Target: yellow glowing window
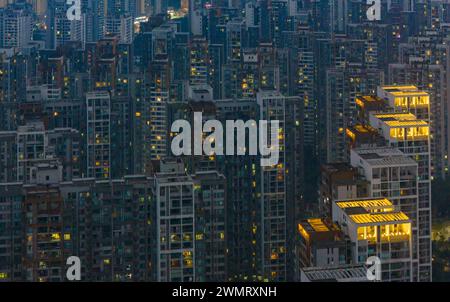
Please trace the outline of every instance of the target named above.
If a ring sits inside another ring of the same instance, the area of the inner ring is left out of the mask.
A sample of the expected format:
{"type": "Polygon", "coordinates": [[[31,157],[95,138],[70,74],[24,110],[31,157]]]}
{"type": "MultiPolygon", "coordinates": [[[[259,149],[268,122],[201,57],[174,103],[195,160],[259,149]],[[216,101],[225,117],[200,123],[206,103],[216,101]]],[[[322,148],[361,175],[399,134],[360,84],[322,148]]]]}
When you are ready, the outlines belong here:
{"type": "Polygon", "coordinates": [[[358,239],[361,240],[363,240],[376,241],[377,235],[377,228],[374,226],[366,226],[362,227],[359,227],[357,230],[358,239]]]}
{"type": "Polygon", "coordinates": [[[257,230],[257,226],[254,224],[253,223],[252,229],[252,233],[255,234],[256,234],[257,230]]]}
{"type": "Polygon", "coordinates": [[[64,234],[64,240],[70,240],[71,239],[71,235],[69,233],[65,233],[67,234],[64,234]]]}
{"type": "Polygon", "coordinates": [[[395,106],[400,107],[406,108],[408,105],[408,99],[405,97],[399,97],[395,98],[395,106]]]}
{"type": "Polygon", "coordinates": [[[186,259],[188,260],[184,260],[184,266],[188,268],[191,268],[193,265],[193,261],[190,259],[186,259]]]}
{"type": "Polygon", "coordinates": [[[411,233],[411,224],[409,223],[403,223],[399,224],[387,225],[381,226],[381,228],[380,233],[383,241],[384,240],[406,239],[407,239],[411,233]]]}
{"type": "Polygon", "coordinates": [[[419,139],[428,138],[429,134],[429,128],[427,127],[414,127],[412,128],[408,128],[407,135],[407,139],[412,139],[410,140],[419,139]]]}
{"type": "Polygon", "coordinates": [[[192,252],[187,250],[185,250],[184,252],[183,250],[183,255],[185,258],[189,258],[192,257],[192,252]]]}
{"type": "Polygon", "coordinates": [[[0,279],[4,279],[8,278],[8,274],[5,272],[0,272],[0,279]]]}
{"type": "Polygon", "coordinates": [[[405,138],[405,129],[403,128],[394,128],[390,130],[390,134],[391,138],[402,140],[406,139],[405,138]]]}
{"type": "Polygon", "coordinates": [[[52,241],[60,241],[61,237],[60,239],[60,234],[58,233],[53,233],[51,236],[52,241]]]}

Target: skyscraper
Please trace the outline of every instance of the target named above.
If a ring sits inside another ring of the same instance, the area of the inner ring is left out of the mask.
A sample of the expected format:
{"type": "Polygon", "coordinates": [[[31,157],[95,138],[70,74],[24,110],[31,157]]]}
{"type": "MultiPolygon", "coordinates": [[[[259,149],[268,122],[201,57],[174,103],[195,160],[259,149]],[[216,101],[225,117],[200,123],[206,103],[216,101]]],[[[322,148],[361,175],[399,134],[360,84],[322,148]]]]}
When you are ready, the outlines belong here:
{"type": "Polygon", "coordinates": [[[425,114],[429,105],[429,95],[412,87],[396,86],[378,87],[378,100],[384,100],[386,106],[383,110],[378,106],[368,106],[375,101],[358,102],[359,109],[368,113],[366,123],[378,131],[385,141],[386,145],[397,148],[418,163],[418,180],[417,233],[413,230],[412,234],[413,242],[418,242],[417,257],[413,248],[413,258],[418,258],[418,264],[413,263],[412,278],[419,281],[431,281],[431,240],[430,236],[431,220],[431,158],[430,127],[425,114]],[[417,114],[410,113],[409,109],[417,114]]]}
{"type": "Polygon", "coordinates": [[[156,173],[155,178],[154,195],[154,205],[155,207],[153,227],[154,237],[156,241],[154,267],[156,271],[156,281],[162,281],[183,282],[196,280],[195,263],[195,257],[196,253],[195,238],[196,233],[195,226],[195,204],[194,183],[191,177],[186,174],[183,163],[179,160],[173,161],[169,160],[160,162],[160,172],[156,173]]]}
{"type": "Polygon", "coordinates": [[[16,47],[20,48],[24,47],[31,41],[32,33],[32,25],[33,19],[32,14],[31,7],[25,3],[19,3],[10,5],[5,9],[0,9],[0,24],[1,22],[0,31],[0,47],[3,48],[16,47]]]}
{"type": "Polygon", "coordinates": [[[396,210],[390,201],[384,198],[376,199],[337,201],[333,203],[333,220],[340,225],[343,231],[354,245],[352,249],[352,257],[353,263],[365,263],[369,257],[375,256],[381,259],[381,281],[399,281],[408,282],[412,280],[411,220],[404,212],[396,210]]]}
{"type": "Polygon", "coordinates": [[[109,179],[111,175],[111,151],[110,146],[111,142],[110,113],[111,108],[110,105],[110,96],[108,92],[96,91],[98,92],[91,92],[86,94],[86,115],[87,123],[86,128],[87,152],[86,156],[87,170],[87,177],[92,177],[98,179],[109,179]]]}
{"type": "Polygon", "coordinates": [[[260,178],[261,205],[260,209],[261,221],[260,231],[261,241],[260,246],[262,254],[262,271],[265,278],[280,281],[285,280],[293,274],[293,267],[289,265],[294,253],[295,225],[301,214],[300,210],[303,197],[303,157],[298,148],[302,143],[302,129],[299,122],[303,119],[302,103],[298,97],[285,97],[274,91],[265,91],[257,94],[257,102],[260,108],[260,119],[269,122],[275,120],[279,121],[278,138],[278,146],[273,142],[269,142],[273,130],[268,125],[267,140],[271,150],[279,149],[279,158],[278,163],[268,166],[261,167],[260,178]]]}

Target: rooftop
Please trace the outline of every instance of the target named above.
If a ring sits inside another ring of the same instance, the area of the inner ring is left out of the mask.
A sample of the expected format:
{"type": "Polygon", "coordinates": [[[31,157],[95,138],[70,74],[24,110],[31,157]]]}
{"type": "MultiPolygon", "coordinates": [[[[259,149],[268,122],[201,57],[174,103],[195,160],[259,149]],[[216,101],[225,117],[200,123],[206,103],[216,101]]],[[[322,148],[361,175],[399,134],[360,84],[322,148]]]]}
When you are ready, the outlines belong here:
{"type": "Polygon", "coordinates": [[[358,125],[353,126],[349,128],[350,130],[359,134],[366,134],[377,133],[377,130],[372,127],[368,125],[362,125],[358,124],[358,125]]]}
{"type": "Polygon", "coordinates": [[[420,90],[415,86],[411,85],[406,85],[404,86],[385,86],[381,87],[382,90],[396,97],[407,96],[412,96],[410,95],[417,96],[427,96],[428,94],[427,92],[420,90]]]}
{"type": "Polygon", "coordinates": [[[349,216],[355,223],[360,224],[368,224],[384,222],[394,222],[403,223],[410,222],[410,220],[408,216],[402,212],[386,212],[384,213],[371,213],[361,214],[349,215],[349,216]]]}
{"type": "Polygon", "coordinates": [[[356,105],[363,108],[375,109],[379,109],[383,108],[387,105],[386,104],[385,100],[377,96],[368,95],[364,96],[357,96],[356,99],[356,105]]]}
{"type": "Polygon", "coordinates": [[[413,166],[417,164],[414,160],[399,150],[395,148],[365,148],[363,149],[353,149],[351,152],[356,154],[368,164],[371,166],[388,166],[409,165],[413,166]]]}
{"type": "Polygon", "coordinates": [[[326,226],[322,220],[323,219],[307,219],[308,222],[314,230],[314,231],[319,232],[329,231],[330,229],[326,226]]]}
{"type": "Polygon", "coordinates": [[[410,223],[409,217],[404,213],[395,209],[395,207],[391,201],[386,198],[381,198],[375,199],[370,199],[355,200],[341,201],[336,201],[335,204],[348,218],[347,220],[359,225],[367,225],[385,223],[387,224],[410,223]]]}
{"type": "Polygon", "coordinates": [[[330,222],[324,220],[320,218],[312,218],[314,219],[309,219],[302,221],[298,224],[298,231],[305,239],[309,240],[312,238],[323,241],[334,241],[338,238],[336,236],[341,230],[335,225],[330,222]]]}
{"type": "Polygon", "coordinates": [[[340,201],[336,202],[336,204],[340,209],[353,208],[362,207],[368,209],[384,208],[389,207],[393,207],[393,205],[391,201],[386,198],[381,198],[377,199],[370,199],[358,200],[340,201]]]}
{"type": "Polygon", "coordinates": [[[363,265],[344,265],[346,266],[330,267],[326,268],[318,267],[314,267],[302,268],[302,272],[309,281],[314,282],[342,282],[363,281],[367,281],[367,268],[363,265]]]}
{"type": "Polygon", "coordinates": [[[416,116],[410,113],[391,113],[389,114],[375,114],[374,117],[382,121],[387,125],[390,127],[394,128],[417,127],[428,127],[428,123],[423,120],[420,120],[416,118],[416,116]]]}

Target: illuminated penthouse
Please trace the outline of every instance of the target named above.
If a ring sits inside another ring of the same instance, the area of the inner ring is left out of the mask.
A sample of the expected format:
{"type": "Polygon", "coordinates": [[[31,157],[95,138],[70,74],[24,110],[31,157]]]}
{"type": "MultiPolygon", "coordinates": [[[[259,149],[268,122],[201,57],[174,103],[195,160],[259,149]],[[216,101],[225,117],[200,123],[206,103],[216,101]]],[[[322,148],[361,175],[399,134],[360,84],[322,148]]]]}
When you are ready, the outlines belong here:
{"type": "MultiPolygon", "coordinates": [[[[442,108],[442,102],[440,99],[446,93],[434,91],[434,93],[429,89],[433,90],[433,85],[431,82],[426,92],[420,90],[414,86],[387,86],[378,88],[378,96],[383,99],[392,107],[395,112],[412,113],[419,119],[424,120],[430,124],[430,141],[432,162],[431,171],[432,175],[441,176],[445,177],[445,173],[448,172],[448,166],[449,162],[448,153],[448,133],[446,123],[447,118],[445,112],[442,108]]],[[[433,76],[430,72],[429,76],[433,76]]]]}
{"type": "Polygon", "coordinates": [[[396,210],[391,201],[385,198],[380,198],[376,199],[353,200],[343,201],[336,201],[333,205],[333,221],[339,225],[344,233],[354,245],[352,248],[352,261],[356,264],[363,264],[370,256],[376,256],[380,258],[382,267],[382,281],[400,281],[407,282],[412,281],[411,219],[403,212],[396,210]]]}
{"type": "Polygon", "coordinates": [[[377,88],[377,96],[387,101],[388,105],[393,108],[397,112],[406,112],[411,113],[418,117],[418,118],[428,120],[430,112],[430,97],[428,93],[424,91],[420,90],[414,86],[382,86],[377,88]]]}
{"type": "MultiPolygon", "coordinates": [[[[447,148],[446,143],[446,127],[443,122],[445,118],[443,110],[438,110],[438,104],[430,103],[430,93],[420,90],[414,86],[383,86],[378,88],[378,97],[384,99],[395,112],[414,114],[417,119],[426,121],[430,125],[429,134],[430,139],[431,169],[431,174],[440,176],[443,175],[444,169],[448,164],[447,148]]],[[[437,99],[434,95],[433,101],[437,99]]]]}
{"type": "Polygon", "coordinates": [[[371,114],[370,118],[370,122],[372,126],[379,129],[389,143],[400,143],[407,141],[422,141],[429,142],[429,125],[426,121],[417,119],[416,116],[410,113],[390,113],[386,114],[371,114]]]}
{"type": "Polygon", "coordinates": [[[388,145],[399,149],[405,154],[414,159],[418,164],[418,217],[417,221],[419,222],[417,231],[419,244],[418,249],[419,264],[417,278],[414,273],[414,280],[423,281],[427,281],[431,280],[431,242],[430,238],[431,220],[431,164],[430,141],[430,134],[429,125],[426,121],[418,119],[411,113],[400,113],[376,114],[370,113],[370,123],[372,127],[377,128],[388,143],[388,145]]]}

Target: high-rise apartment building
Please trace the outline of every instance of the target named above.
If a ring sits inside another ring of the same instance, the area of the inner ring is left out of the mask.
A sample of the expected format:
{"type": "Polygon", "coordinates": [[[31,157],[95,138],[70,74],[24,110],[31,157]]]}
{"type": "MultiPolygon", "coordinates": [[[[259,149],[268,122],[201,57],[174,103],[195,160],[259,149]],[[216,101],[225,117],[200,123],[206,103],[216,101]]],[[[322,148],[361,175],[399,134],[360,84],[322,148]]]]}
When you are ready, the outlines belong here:
{"type": "Polygon", "coordinates": [[[154,261],[154,268],[156,272],[156,280],[161,281],[184,282],[196,280],[195,261],[196,250],[195,241],[196,232],[195,225],[195,203],[194,182],[191,177],[186,174],[183,163],[179,160],[173,161],[160,161],[160,172],[155,174],[154,198],[153,203],[155,207],[154,212],[153,227],[154,237],[156,241],[154,261]]]}
{"type": "Polygon", "coordinates": [[[379,130],[382,135],[386,140],[389,146],[395,147],[414,159],[418,164],[418,199],[419,197],[418,214],[419,270],[418,277],[420,281],[425,281],[431,279],[431,240],[430,236],[431,222],[431,159],[430,148],[429,125],[426,121],[418,119],[411,113],[389,113],[385,114],[371,114],[370,120],[371,126],[379,130]]]}
{"type": "Polygon", "coordinates": [[[67,43],[76,41],[81,42],[86,42],[85,35],[85,25],[84,14],[80,20],[69,20],[66,15],[65,10],[55,15],[55,22],[54,20],[55,28],[55,47],[67,44],[67,43]]]}
{"type": "Polygon", "coordinates": [[[32,35],[32,26],[33,20],[31,6],[25,3],[10,4],[7,8],[0,10],[0,48],[8,48],[12,47],[23,48],[31,41],[32,35]]]}
{"type": "Polygon", "coordinates": [[[36,179],[36,170],[42,165],[55,164],[59,163],[62,167],[62,173],[63,180],[70,180],[73,178],[81,177],[83,169],[80,162],[80,151],[81,145],[79,132],[71,128],[58,128],[51,130],[46,130],[43,121],[30,121],[25,125],[19,126],[17,131],[13,131],[3,132],[0,138],[3,147],[2,154],[4,165],[9,168],[2,177],[10,181],[20,181],[26,183],[34,182],[36,179]],[[15,154],[10,152],[15,150],[15,154]]]}
{"type": "Polygon", "coordinates": [[[376,256],[381,260],[381,281],[400,281],[407,282],[412,281],[411,220],[404,212],[397,210],[391,202],[385,198],[374,199],[335,201],[333,204],[333,221],[337,223],[353,245],[352,252],[352,262],[355,264],[364,264],[369,257],[376,256]]]}
{"type": "Polygon", "coordinates": [[[367,187],[367,182],[361,179],[358,175],[357,170],[353,167],[346,163],[333,163],[329,164],[321,165],[321,174],[319,188],[319,211],[327,217],[331,217],[332,213],[332,205],[333,201],[338,200],[350,199],[366,197],[368,196],[367,187]]]}
{"type": "Polygon", "coordinates": [[[396,105],[397,108],[405,111],[414,113],[416,108],[427,110],[431,133],[432,171],[433,176],[438,177],[445,177],[448,171],[449,165],[448,153],[449,147],[449,138],[448,126],[450,121],[447,112],[449,105],[449,94],[450,78],[447,72],[449,63],[447,58],[450,54],[450,47],[448,44],[448,39],[439,31],[431,31],[426,34],[418,37],[410,38],[408,43],[401,44],[399,49],[400,57],[400,61],[389,65],[389,83],[395,85],[402,91],[398,91],[389,93],[389,89],[384,89],[391,99],[395,98],[400,99],[400,94],[407,98],[412,98],[419,92],[428,94],[428,96],[417,96],[424,100],[428,98],[428,102],[424,101],[417,105],[413,103],[402,106],[396,105]],[[398,87],[398,85],[406,85],[402,87],[398,87]]]}
{"type": "Polygon", "coordinates": [[[70,244],[70,254],[80,258],[82,281],[93,281],[104,282],[118,281],[122,282],[135,281],[155,280],[153,269],[152,255],[156,252],[152,247],[156,239],[152,237],[153,217],[151,210],[153,197],[152,189],[155,179],[140,175],[131,175],[110,181],[91,179],[78,179],[60,184],[59,188],[64,201],[63,215],[64,237],[66,244],[70,244]]]}
{"type": "Polygon", "coordinates": [[[383,84],[383,75],[381,71],[377,69],[369,70],[364,68],[354,67],[340,67],[333,69],[329,69],[327,73],[326,97],[326,114],[327,162],[344,162],[348,161],[349,150],[346,141],[346,133],[345,129],[354,124],[354,119],[356,115],[356,96],[369,93],[374,94],[378,85],[383,84]]]}
{"type": "Polygon", "coordinates": [[[87,123],[86,128],[86,140],[87,152],[86,156],[87,170],[87,177],[93,177],[97,179],[109,179],[111,175],[111,135],[110,118],[111,102],[109,93],[98,91],[96,92],[91,92],[86,94],[86,119],[87,123]]]}
{"type": "Polygon", "coordinates": [[[64,232],[63,223],[63,200],[60,190],[56,187],[37,185],[25,189],[25,195],[23,203],[24,219],[23,231],[25,231],[23,241],[25,246],[25,250],[23,254],[23,267],[25,274],[25,280],[30,281],[61,281],[65,280],[65,262],[68,257],[71,256],[70,247],[67,243],[70,238],[70,233],[64,232]]]}
{"type": "Polygon", "coordinates": [[[149,83],[150,88],[146,97],[149,104],[148,112],[143,113],[148,122],[145,135],[146,145],[144,152],[146,153],[146,161],[153,160],[158,160],[167,155],[167,149],[168,139],[167,135],[169,127],[167,119],[167,105],[170,99],[170,87],[172,82],[171,65],[169,58],[172,51],[172,39],[175,33],[174,28],[169,26],[155,28],[152,32],[152,60],[150,64],[149,71],[150,78],[149,83]]]}
{"type": "Polygon", "coordinates": [[[199,172],[192,176],[194,181],[195,203],[195,259],[196,281],[225,282],[227,275],[227,233],[226,226],[227,222],[226,211],[227,206],[226,191],[227,193],[225,176],[215,171],[209,171],[205,172],[199,172]]]}
{"type": "Polygon", "coordinates": [[[368,183],[368,196],[375,198],[388,198],[396,208],[405,213],[411,220],[411,229],[413,272],[413,276],[417,276],[419,259],[418,253],[419,249],[418,232],[420,229],[418,220],[419,216],[418,177],[418,165],[416,161],[396,148],[384,147],[379,148],[357,149],[351,150],[351,164],[358,169],[360,174],[368,183]]]}
{"type": "Polygon", "coordinates": [[[23,231],[23,204],[25,197],[23,192],[21,183],[10,182],[2,180],[2,184],[0,184],[0,211],[1,215],[0,222],[3,227],[0,233],[0,239],[2,243],[2,248],[0,251],[0,282],[24,280],[25,273],[24,275],[22,260],[23,254],[23,244],[24,240],[23,231]]]}
{"type": "Polygon", "coordinates": [[[192,38],[190,45],[190,77],[189,81],[191,85],[206,85],[209,83],[209,79],[210,61],[209,56],[208,43],[206,39],[202,38],[192,38]]]}
{"type": "Polygon", "coordinates": [[[300,151],[303,138],[300,123],[302,119],[303,109],[301,101],[298,97],[285,97],[275,91],[263,91],[257,94],[257,102],[260,108],[260,119],[268,122],[275,121],[279,122],[278,134],[273,134],[271,127],[267,125],[267,141],[271,149],[280,151],[278,163],[267,166],[262,166],[260,170],[260,194],[261,206],[260,211],[261,219],[260,234],[261,238],[262,266],[263,275],[270,280],[285,281],[292,272],[288,266],[293,259],[295,236],[295,223],[300,218],[301,210],[303,183],[303,157],[300,151]],[[278,145],[270,142],[272,135],[278,136],[278,145]]]}
{"type": "MultiPolygon", "coordinates": [[[[260,160],[258,156],[236,156],[217,156],[216,159],[219,170],[223,173],[226,179],[227,197],[226,215],[227,219],[226,228],[227,250],[227,281],[262,281],[260,238],[261,223],[260,212],[260,160]]],[[[242,119],[246,121],[259,119],[259,108],[254,99],[227,99],[229,100],[214,100],[217,110],[218,119],[224,123],[228,120],[242,119]]]]}
{"type": "Polygon", "coordinates": [[[365,116],[366,124],[377,130],[379,134],[385,141],[385,145],[396,148],[417,162],[418,167],[417,174],[417,193],[418,197],[417,210],[417,219],[413,216],[409,218],[418,223],[412,225],[417,228],[417,233],[413,231],[413,241],[415,245],[413,253],[417,250],[418,263],[414,262],[412,278],[418,281],[431,281],[431,240],[430,236],[431,228],[431,181],[432,177],[431,160],[430,126],[428,122],[429,95],[410,86],[387,86],[378,88],[378,96],[371,98],[363,98],[359,100],[358,106],[362,112],[361,116],[365,116]]]}
{"type": "Polygon", "coordinates": [[[349,240],[345,236],[339,227],[330,221],[318,218],[312,218],[299,222],[298,227],[299,242],[296,248],[296,260],[299,262],[295,265],[298,270],[296,276],[296,280],[299,280],[300,276],[300,268],[315,267],[334,267],[344,265],[350,263],[351,259],[351,250],[352,246],[349,240]]]}
{"type": "Polygon", "coordinates": [[[104,35],[108,35],[115,34],[119,36],[119,42],[126,44],[131,44],[133,40],[133,35],[134,31],[133,24],[133,19],[131,15],[127,14],[117,15],[119,14],[113,14],[107,16],[105,21],[106,23],[104,27],[105,32],[104,35]]]}

